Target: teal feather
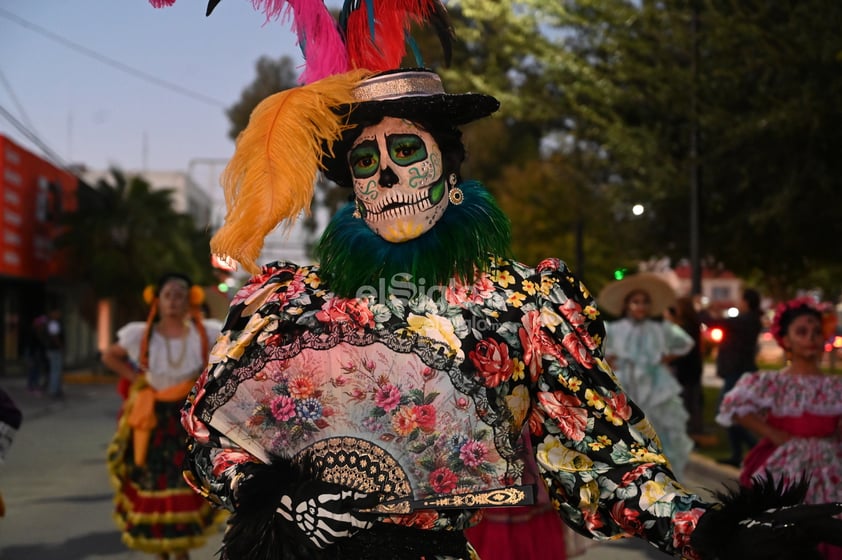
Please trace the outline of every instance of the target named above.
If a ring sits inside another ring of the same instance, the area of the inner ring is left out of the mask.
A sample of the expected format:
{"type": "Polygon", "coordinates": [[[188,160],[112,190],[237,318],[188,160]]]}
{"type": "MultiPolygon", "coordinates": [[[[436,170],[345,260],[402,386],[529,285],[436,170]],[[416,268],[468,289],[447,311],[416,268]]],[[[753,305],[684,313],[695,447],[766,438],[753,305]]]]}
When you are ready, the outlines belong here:
{"type": "Polygon", "coordinates": [[[342,208],[330,222],[316,248],[316,255],[324,278],[333,292],[342,297],[353,297],[361,286],[379,286],[379,279],[384,279],[387,286],[396,275],[409,275],[416,282],[423,278],[425,286],[447,285],[454,276],[464,282],[471,282],[479,271],[488,270],[490,256],[510,257],[511,227],[508,219],[485,188],[478,181],[467,181],[460,184],[464,197],[462,205],[450,204],[441,219],[429,231],[415,239],[401,243],[388,242],[371,230],[362,219],[353,217],[354,207],[353,203],[342,208]]]}

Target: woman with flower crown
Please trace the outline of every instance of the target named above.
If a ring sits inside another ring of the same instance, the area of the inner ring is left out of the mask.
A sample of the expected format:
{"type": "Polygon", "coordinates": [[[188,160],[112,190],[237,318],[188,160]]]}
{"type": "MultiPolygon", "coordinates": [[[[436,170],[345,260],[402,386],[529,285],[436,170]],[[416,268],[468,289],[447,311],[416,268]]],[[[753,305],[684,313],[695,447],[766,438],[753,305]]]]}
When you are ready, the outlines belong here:
{"type": "MultiPolygon", "coordinates": [[[[786,354],[787,364],[779,371],[759,371],[743,376],[734,388],[726,394],[716,420],[725,427],[738,423],[762,438],[746,456],[740,476],[740,484],[751,485],[754,478],[768,471],[787,484],[807,472],[811,479],[805,501],[812,503],[842,501],[842,377],[824,373],[820,367],[826,337],[822,327],[822,311],[813,299],[804,297],[784,302],[777,307],[770,331],[786,354]]],[[[824,549],[826,559],[842,560],[842,549],[833,547],[824,549]]]]}
{"type": "Polygon", "coordinates": [[[102,362],[128,384],[127,398],[119,419],[117,431],[108,450],[108,468],[115,491],[115,519],[121,531],[124,544],[130,548],[157,555],[157,559],[187,560],[189,550],[203,545],[208,535],[216,529],[220,515],[188,486],[182,476],[186,433],[180,424],[181,405],[207,360],[209,349],[222,327],[218,321],[201,317],[198,311],[204,292],[185,275],[172,273],[162,276],[156,285],[147,287],[144,296],[150,307],[147,321],[130,322],[117,331],[117,341],[104,352],[102,362]]]}

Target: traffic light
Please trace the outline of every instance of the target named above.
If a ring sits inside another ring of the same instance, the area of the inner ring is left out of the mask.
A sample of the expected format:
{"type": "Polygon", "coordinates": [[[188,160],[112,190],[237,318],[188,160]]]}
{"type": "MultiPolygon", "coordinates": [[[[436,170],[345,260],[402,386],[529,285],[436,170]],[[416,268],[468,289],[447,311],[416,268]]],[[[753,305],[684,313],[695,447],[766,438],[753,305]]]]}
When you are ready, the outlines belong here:
{"type": "Polygon", "coordinates": [[[614,270],[614,276],[615,280],[622,280],[626,275],[629,269],[625,268],[618,268],[614,270]]]}

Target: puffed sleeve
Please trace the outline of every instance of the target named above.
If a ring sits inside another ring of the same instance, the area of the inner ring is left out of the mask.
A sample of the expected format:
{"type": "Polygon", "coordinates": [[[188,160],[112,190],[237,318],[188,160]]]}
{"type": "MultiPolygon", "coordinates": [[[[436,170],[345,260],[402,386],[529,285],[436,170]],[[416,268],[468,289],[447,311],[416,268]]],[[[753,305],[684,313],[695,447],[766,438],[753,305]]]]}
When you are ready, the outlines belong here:
{"type": "MultiPolygon", "coordinates": [[[[276,283],[278,268],[264,267],[262,274],[252,278],[234,297],[227,318],[220,334],[210,339],[216,341],[211,351],[208,367],[202,373],[188,398],[182,411],[182,423],[188,434],[188,449],[185,477],[194,489],[210,501],[231,511],[237,511],[237,490],[240,484],[258,470],[263,464],[257,457],[241,448],[203,420],[202,412],[207,402],[211,401],[230,388],[234,369],[248,360],[257,359],[262,346],[253,344],[269,322],[261,303],[266,294],[283,291],[276,283]]],[[[206,321],[209,337],[212,332],[206,321]]]]}
{"type": "Polygon", "coordinates": [[[591,538],[608,539],[631,535],[642,537],[666,553],[694,558],[695,554],[689,544],[689,536],[708,505],[681,485],[668,467],[655,433],[641,410],[629,400],[603,357],[602,347],[605,330],[592,296],[561,261],[550,259],[538,265],[532,283],[540,287],[536,309],[529,311],[524,318],[523,350],[530,369],[532,407],[528,421],[535,458],[554,505],[570,526],[591,538]]]}
{"type": "Polygon", "coordinates": [[[734,425],[736,418],[753,413],[764,413],[771,409],[774,403],[774,398],[778,377],[771,372],[755,372],[742,376],[734,387],[724,396],[715,420],[719,424],[726,427],[734,425]]]}
{"type": "Polygon", "coordinates": [[[125,349],[130,360],[135,363],[139,362],[140,345],[146,329],[146,324],[143,322],[130,322],[119,329],[116,334],[117,338],[116,343],[120,346],[125,349]]]}
{"type": "Polygon", "coordinates": [[[665,348],[666,354],[676,356],[683,356],[692,350],[696,343],[691,336],[679,326],[668,321],[663,321],[665,348]]]}

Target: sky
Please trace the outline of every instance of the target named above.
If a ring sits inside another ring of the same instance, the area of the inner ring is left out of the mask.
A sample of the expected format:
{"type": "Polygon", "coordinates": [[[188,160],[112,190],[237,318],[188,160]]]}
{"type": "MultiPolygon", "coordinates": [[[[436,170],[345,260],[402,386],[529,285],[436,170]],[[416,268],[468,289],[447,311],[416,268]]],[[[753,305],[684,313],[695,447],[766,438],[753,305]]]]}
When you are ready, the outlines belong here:
{"type": "MultiPolygon", "coordinates": [[[[264,14],[254,9],[250,0],[223,0],[210,17],[205,17],[205,0],[177,0],[174,6],[157,9],[144,0],[0,0],[0,107],[37,135],[65,163],[81,163],[94,170],[116,166],[125,170],[189,171],[197,162],[224,160],[231,156],[235,145],[227,136],[229,125],[224,110],[238,100],[243,89],[255,79],[255,62],[264,54],[276,58],[286,55],[303,64],[294,34],[283,20],[266,22],[264,14]]],[[[43,153],[21,133],[0,113],[0,132],[35,153],[43,153]]]]}

